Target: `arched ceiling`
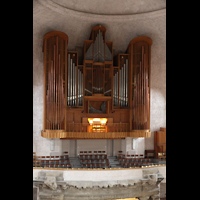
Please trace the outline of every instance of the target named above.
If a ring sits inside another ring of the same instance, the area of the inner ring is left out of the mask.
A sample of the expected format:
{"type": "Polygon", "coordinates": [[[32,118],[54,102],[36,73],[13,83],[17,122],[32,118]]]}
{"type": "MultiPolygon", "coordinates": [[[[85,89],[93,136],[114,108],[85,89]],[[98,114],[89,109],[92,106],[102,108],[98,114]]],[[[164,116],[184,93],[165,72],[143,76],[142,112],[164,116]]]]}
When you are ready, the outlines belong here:
{"type": "Polygon", "coordinates": [[[68,46],[68,50],[77,50],[83,47],[85,40],[89,39],[90,34],[93,27],[100,24],[106,28],[106,41],[113,41],[113,51],[114,55],[125,52],[126,49],[130,41],[134,38],[142,35],[150,37],[153,41],[152,48],[152,52],[157,51],[157,59],[165,62],[166,48],[166,0],[98,0],[70,0],[72,1],[64,0],[33,0],[33,52],[35,57],[42,63],[43,61],[42,46],[43,36],[48,32],[54,30],[61,31],[67,34],[69,38],[68,46]]]}
{"type": "Polygon", "coordinates": [[[134,14],[139,13],[150,12],[162,9],[166,7],[166,0],[115,0],[78,0],[74,1],[62,0],[52,0],[54,3],[65,8],[66,8],[81,12],[97,14],[112,15],[123,14],[134,14]]]}

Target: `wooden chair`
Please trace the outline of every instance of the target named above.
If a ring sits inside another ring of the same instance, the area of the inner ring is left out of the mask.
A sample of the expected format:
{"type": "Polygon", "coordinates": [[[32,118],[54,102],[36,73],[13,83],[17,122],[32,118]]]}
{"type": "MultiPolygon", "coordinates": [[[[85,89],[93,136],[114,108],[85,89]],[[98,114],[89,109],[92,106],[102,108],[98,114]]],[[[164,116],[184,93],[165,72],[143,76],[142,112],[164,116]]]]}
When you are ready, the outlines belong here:
{"type": "Polygon", "coordinates": [[[65,160],[64,159],[60,159],[62,160],[59,160],[59,164],[61,165],[65,164],[65,160]]]}
{"type": "Polygon", "coordinates": [[[105,168],[105,163],[101,163],[101,168],[105,168]]]}
{"type": "Polygon", "coordinates": [[[41,167],[44,167],[45,165],[45,160],[41,160],[41,167]]]}
{"type": "Polygon", "coordinates": [[[96,168],[100,168],[100,164],[98,163],[96,163],[96,168]]]}
{"type": "Polygon", "coordinates": [[[142,158],[145,156],[142,154],[139,155],[141,159],[142,158]]]}
{"type": "Polygon", "coordinates": [[[123,151],[118,151],[119,154],[122,154],[123,151]]]}
{"type": "Polygon", "coordinates": [[[56,160],[54,161],[55,165],[59,165],[60,163],[60,161],[58,160],[56,160]]]}
{"type": "Polygon", "coordinates": [[[69,156],[67,155],[63,155],[64,157],[64,159],[69,159],[69,156]]]}
{"type": "Polygon", "coordinates": [[[94,151],[94,154],[97,154],[97,151],[94,151]]]}
{"type": "Polygon", "coordinates": [[[72,165],[70,164],[66,164],[66,168],[72,168],[72,165]]]}
{"type": "Polygon", "coordinates": [[[109,163],[109,159],[105,159],[105,162],[108,163],[109,163]]]}
{"type": "Polygon", "coordinates": [[[88,159],[88,155],[85,155],[85,159],[88,159]]]}
{"type": "Polygon", "coordinates": [[[139,163],[138,165],[138,162],[135,162],[134,165],[134,167],[138,167],[139,163]]]}
{"type": "Polygon", "coordinates": [[[88,154],[92,154],[92,151],[88,151],[88,154]]]}
{"type": "Polygon", "coordinates": [[[117,157],[119,159],[123,158],[122,157],[121,154],[118,154],[117,157]]]}
{"type": "Polygon", "coordinates": [[[145,158],[145,162],[150,162],[150,158],[145,158]]]}
{"type": "Polygon", "coordinates": [[[46,156],[46,160],[50,160],[50,156],[46,156]]]}
{"type": "Polygon", "coordinates": [[[130,158],[132,156],[130,155],[126,155],[127,158],[130,158]]]}
{"type": "Polygon", "coordinates": [[[89,158],[87,161],[88,164],[92,162],[91,161],[89,158]]]}
{"type": "Polygon", "coordinates": [[[110,163],[106,163],[105,166],[107,168],[111,167],[110,166],[110,163]]]}
{"type": "Polygon", "coordinates": [[[133,158],[135,158],[135,155],[133,154],[130,156],[133,158]]]}
{"type": "Polygon", "coordinates": [[[63,154],[68,154],[68,151],[64,151],[66,152],[63,152],[63,154]]]}
{"type": "Polygon", "coordinates": [[[83,163],[82,166],[84,168],[88,167],[87,166],[87,165],[83,163]]]}
{"type": "Polygon", "coordinates": [[[50,159],[53,160],[54,160],[55,156],[50,156],[50,159]]]}
{"type": "Polygon", "coordinates": [[[55,164],[54,167],[55,168],[59,168],[61,166],[59,164],[55,164]]]}
{"type": "Polygon", "coordinates": [[[91,159],[93,158],[93,155],[90,155],[88,156],[90,160],[91,159]]]}
{"type": "Polygon", "coordinates": [[[125,163],[123,161],[121,164],[121,167],[125,168],[125,163]]]}
{"type": "Polygon", "coordinates": [[[55,156],[55,159],[59,160],[60,158],[60,156],[55,156]]]}
{"type": "Polygon", "coordinates": [[[50,160],[49,163],[50,165],[54,165],[54,160],[50,160]]]}
{"type": "Polygon", "coordinates": [[[135,158],[138,158],[138,154],[135,154],[135,158]]]}
{"type": "Polygon", "coordinates": [[[102,159],[103,155],[100,154],[99,157],[99,159],[102,159]]]}
{"type": "Polygon", "coordinates": [[[96,164],[94,163],[90,164],[92,165],[92,168],[96,168],[96,164]]]}
{"type": "Polygon", "coordinates": [[[104,154],[106,154],[106,152],[104,151],[101,152],[104,154]]]}
{"type": "Polygon", "coordinates": [[[127,168],[131,167],[131,163],[126,163],[127,168]]]}
{"type": "Polygon", "coordinates": [[[101,151],[96,152],[99,154],[101,154],[101,151]]]}
{"type": "Polygon", "coordinates": [[[99,158],[98,155],[94,155],[94,158],[97,159],[99,158]]]}
{"type": "Polygon", "coordinates": [[[84,154],[87,154],[87,151],[83,151],[84,154]]]}
{"type": "Polygon", "coordinates": [[[50,168],[54,168],[54,164],[50,164],[49,166],[50,168]]]}

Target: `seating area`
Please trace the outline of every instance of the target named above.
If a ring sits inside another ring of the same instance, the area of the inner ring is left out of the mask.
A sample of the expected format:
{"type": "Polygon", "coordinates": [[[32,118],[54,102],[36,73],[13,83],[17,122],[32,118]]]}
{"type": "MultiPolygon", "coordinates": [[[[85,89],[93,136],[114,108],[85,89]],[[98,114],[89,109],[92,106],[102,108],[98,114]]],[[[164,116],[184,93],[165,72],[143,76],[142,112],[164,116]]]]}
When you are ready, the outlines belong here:
{"type": "Polygon", "coordinates": [[[118,151],[118,153],[117,158],[119,162],[121,167],[126,168],[133,167],[137,167],[148,166],[153,164],[154,163],[150,162],[150,158],[144,158],[144,155],[142,154],[131,154],[133,155],[127,154],[128,155],[123,154],[123,151],[118,151]]]}
{"type": "Polygon", "coordinates": [[[105,151],[80,151],[79,157],[80,163],[82,168],[108,168],[110,167],[109,158],[108,160],[107,155],[105,151]]]}
{"type": "Polygon", "coordinates": [[[153,164],[152,161],[151,163],[149,158],[120,158],[119,160],[121,167],[125,168],[132,167],[137,167],[148,166],[153,164]]]}
{"type": "Polygon", "coordinates": [[[72,166],[69,159],[68,152],[63,152],[63,155],[59,156],[36,156],[35,152],[33,152],[33,167],[39,167],[56,168],[72,168],[72,166]]]}

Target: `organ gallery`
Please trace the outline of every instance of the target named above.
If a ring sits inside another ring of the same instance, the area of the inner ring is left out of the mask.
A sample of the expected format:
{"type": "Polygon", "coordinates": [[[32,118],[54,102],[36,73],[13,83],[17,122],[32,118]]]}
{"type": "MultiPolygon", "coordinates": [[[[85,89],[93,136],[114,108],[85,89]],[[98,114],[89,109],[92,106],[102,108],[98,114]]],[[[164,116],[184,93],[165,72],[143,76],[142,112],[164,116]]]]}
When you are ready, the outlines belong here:
{"type": "Polygon", "coordinates": [[[65,139],[69,138],[80,139],[122,139],[126,137],[151,137],[150,126],[150,82],[151,60],[151,51],[152,39],[146,36],[140,36],[132,39],[127,47],[126,51],[113,56],[113,41],[106,41],[106,28],[100,25],[92,28],[89,40],[85,40],[83,48],[83,61],[81,64],[77,61],[79,56],[77,51],[68,51],[67,47],[69,39],[67,34],[59,31],[51,31],[45,34],[43,38],[44,72],[44,91],[43,96],[44,100],[43,109],[43,129],[40,135],[45,138],[60,138],[65,139]]]}

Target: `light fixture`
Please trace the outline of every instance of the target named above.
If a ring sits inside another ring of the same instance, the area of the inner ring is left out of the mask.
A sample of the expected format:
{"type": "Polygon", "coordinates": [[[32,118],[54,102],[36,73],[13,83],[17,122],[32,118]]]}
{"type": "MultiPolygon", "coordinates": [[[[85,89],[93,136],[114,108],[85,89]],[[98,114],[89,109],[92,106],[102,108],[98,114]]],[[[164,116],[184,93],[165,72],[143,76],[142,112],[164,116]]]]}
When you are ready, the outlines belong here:
{"type": "Polygon", "coordinates": [[[88,118],[88,121],[90,125],[106,125],[107,121],[107,118],[88,118]]]}

